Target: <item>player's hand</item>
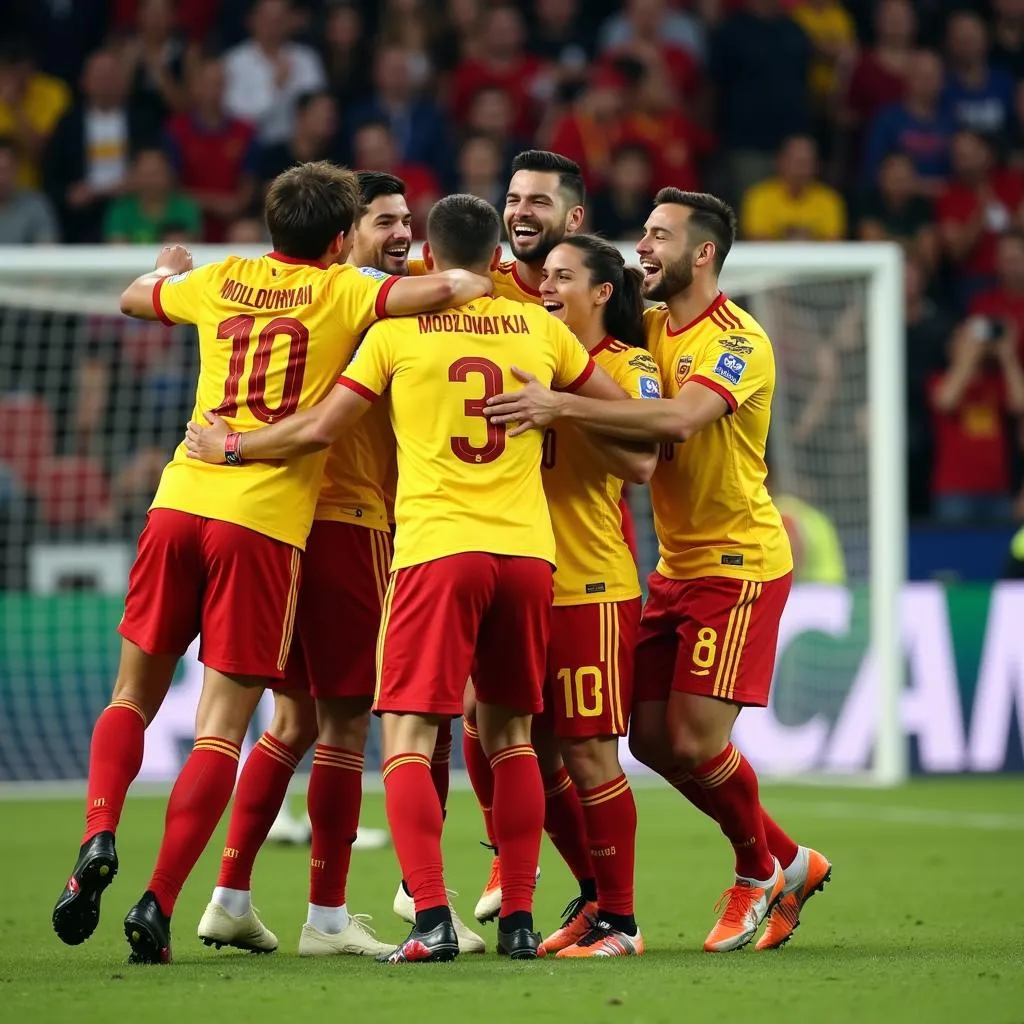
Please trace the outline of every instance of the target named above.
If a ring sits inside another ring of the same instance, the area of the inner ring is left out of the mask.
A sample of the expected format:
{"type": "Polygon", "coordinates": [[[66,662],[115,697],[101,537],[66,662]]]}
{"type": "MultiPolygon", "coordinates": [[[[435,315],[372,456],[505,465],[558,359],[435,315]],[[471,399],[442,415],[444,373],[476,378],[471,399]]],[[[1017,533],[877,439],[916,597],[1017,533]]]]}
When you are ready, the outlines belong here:
{"type": "Polygon", "coordinates": [[[161,249],[156,262],[156,269],[168,269],[174,274],[184,273],[193,269],[192,255],[185,246],[179,244],[167,245],[161,249]]]}
{"type": "Polygon", "coordinates": [[[190,421],[187,425],[185,442],[189,458],[212,464],[224,464],[226,460],[224,448],[225,439],[230,431],[226,422],[214,412],[210,411],[203,414],[209,426],[190,421]]]}
{"type": "Polygon", "coordinates": [[[451,278],[455,288],[455,296],[451,304],[453,306],[459,306],[478,298],[489,296],[493,293],[493,281],[490,275],[479,275],[466,270],[457,269],[444,272],[451,278]]]}
{"type": "Polygon", "coordinates": [[[544,386],[531,374],[513,366],[512,373],[525,386],[518,390],[497,395],[487,400],[484,412],[490,422],[498,424],[516,423],[515,427],[508,431],[508,436],[513,437],[521,435],[532,429],[543,429],[560,415],[561,396],[544,386]]]}

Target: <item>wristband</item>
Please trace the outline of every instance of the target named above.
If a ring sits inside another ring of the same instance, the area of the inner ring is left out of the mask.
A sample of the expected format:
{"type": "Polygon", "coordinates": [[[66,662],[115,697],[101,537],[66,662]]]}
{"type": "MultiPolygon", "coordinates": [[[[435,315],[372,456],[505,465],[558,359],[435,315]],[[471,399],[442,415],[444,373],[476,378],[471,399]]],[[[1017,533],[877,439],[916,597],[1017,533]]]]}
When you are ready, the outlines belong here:
{"type": "Polygon", "coordinates": [[[235,466],[239,466],[243,464],[243,460],[241,454],[241,433],[237,432],[226,434],[224,445],[225,460],[228,465],[235,466]]]}

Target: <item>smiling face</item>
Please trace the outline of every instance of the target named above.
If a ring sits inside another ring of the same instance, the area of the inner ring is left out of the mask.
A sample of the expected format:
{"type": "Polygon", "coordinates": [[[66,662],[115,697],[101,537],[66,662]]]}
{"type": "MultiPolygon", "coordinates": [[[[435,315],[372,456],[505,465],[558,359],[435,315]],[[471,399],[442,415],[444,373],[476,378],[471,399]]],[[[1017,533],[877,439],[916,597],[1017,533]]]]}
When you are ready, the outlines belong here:
{"type": "Polygon", "coordinates": [[[385,195],[376,197],[352,229],[354,261],[361,266],[370,266],[389,274],[404,276],[408,274],[408,256],[411,240],[411,215],[404,195],[385,195]]]}
{"type": "Polygon", "coordinates": [[[657,302],[667,301],[689,287],[693,281],[693,244],[689,239],[688,223],[691,213],[689,208],[671,203],[664,203],[653,210],[644,227],[644,234],[636,249],[644,275],[642,291],[645,298],[657,302]]]}
{"type": "Polygon", "coordinates": [[[579,336],[606,303],[612,292],[612,285],[607,283],[594,285],[591,280],[591,274],[584,262],[585,254],[573,245],[556,245],[546,258],[542,272],[540,295],[545,308],[579,336]]]}
{"type": "Polygon", "coordinates": [[[515,258],[527,264],[541,264],[570,229],[573,221],[572,210],[559,184],[558,172],[520,170],[514,174],[509,185],[504,213],[504,226],[515,258]]]}

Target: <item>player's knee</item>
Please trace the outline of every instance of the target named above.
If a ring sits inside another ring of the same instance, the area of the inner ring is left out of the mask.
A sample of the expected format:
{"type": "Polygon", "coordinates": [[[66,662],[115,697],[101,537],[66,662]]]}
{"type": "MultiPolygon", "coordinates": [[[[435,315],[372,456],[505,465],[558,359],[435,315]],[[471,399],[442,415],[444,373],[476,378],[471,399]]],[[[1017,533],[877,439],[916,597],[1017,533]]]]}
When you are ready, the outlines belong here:
{"type": "Polygon", "coordinates": [[[332,701],[327,700],[318,702],[319,741],[325,745],[359,752],[364,749],[369,730],[370,720],[370,708],[361,702],[354,704],[350,701],[332,701]]]}
{"type": "Polygon", "coordinates": [[[577,788],[586,790],[593,789],[618,777],[622,772],[618,757],[618,743],[616,737],[596,737],[591,739],[566,741],[563,745],[563,756],[567,769],[577,788]]]}
{"type": "Polygon", "coordinates": [[[471,724],[475,725],[477,721],[477,701],[475,691],[471,681],[468,680],[464,695],[463,718],[471,724]]]}
{"type": "Polygon", "coordinates": [[[641,720],[634,718],[628,737],[628,744],[631,755],[640,763],[655,771],[661,772],[667,768],[669,759],[666,755],[665,744],[663,735],[645,726],[641,720]]]}
{"type": "Polygon", "coordinates": [[[275,698],[274,714],[268,730],[272,736],[293,750],[305,751],[315,742],[318,730],[315,705],[309,698],[295,698],[278,694],[275,698]]]}
{"type": "Polygon", "coordinates": [[[705,763],[722,750],[722,744],[716,735],[707,734],[678,722],[671,737],[672,756],[676,766],[689,770],[705,763]]]}

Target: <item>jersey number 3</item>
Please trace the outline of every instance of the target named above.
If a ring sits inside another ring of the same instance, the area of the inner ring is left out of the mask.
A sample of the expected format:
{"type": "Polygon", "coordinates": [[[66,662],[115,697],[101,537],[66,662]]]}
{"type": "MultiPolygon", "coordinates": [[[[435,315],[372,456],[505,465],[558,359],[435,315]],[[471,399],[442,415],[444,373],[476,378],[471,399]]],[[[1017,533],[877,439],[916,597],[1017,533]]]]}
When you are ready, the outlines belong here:
{"type": "MultiPolygon", "coordinates": [[[[272,423],[295,412],[300,398],[309,338],[308,328],[298,320],[288,317],[277,317],[266,324],[259,333],[247,385],[246,405],[256,419],[265,423],[272,423]],[[278,335],[288,339],[288,353],[280,403],[272,409],[266,402],[267,375],[273,346],[278,335]]],[[[239,384],[243,373],[256,319],[249,314],[240,314],[222,321],[218,326],[217,339],[232,341],[232,349],[222,402],[215,412],[222,416],[236,416],[238,411],[239,384]]]]}
{"type": "Polygon", "coordinates": [[[491,361],[481,357],[463,357],[449,365],[448,378],[451,383],[465,383],[471,374],[478,374],[483,380],[483,393],[480,398],[464,400],[464,416],[483,418],[486,424],[486,442],[482,445],[474,445],[468,436],[454,436],[450,438],[451,449],[456,458],[466,463],[477,464],[493,462],[503,453],[506,443],[506,430],[504,425],[490,423],[484,415],[486,400],[503,392],[503,376],[501,368],[491,361]]]}

